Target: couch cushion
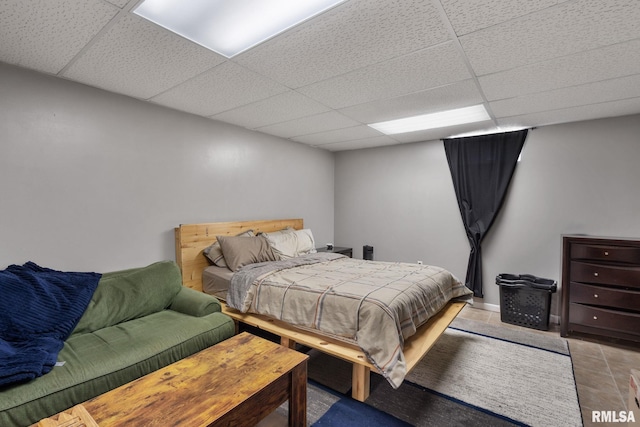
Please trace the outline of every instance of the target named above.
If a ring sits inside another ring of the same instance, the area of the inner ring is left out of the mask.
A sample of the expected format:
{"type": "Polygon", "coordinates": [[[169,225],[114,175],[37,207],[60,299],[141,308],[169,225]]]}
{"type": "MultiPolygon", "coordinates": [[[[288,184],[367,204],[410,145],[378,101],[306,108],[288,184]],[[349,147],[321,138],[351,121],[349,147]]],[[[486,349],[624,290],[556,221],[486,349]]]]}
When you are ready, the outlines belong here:
{"type": "Polygon", "coordinates": [[[87,309],[74,330],[73,334],[92,332],[102,328],[115,325],[125,321],[141,317],[163,310],[169,306],[182,287],[180,270],[174,261],[162,261],[144,267],[106,273],[102,277],[87,309]]]}
{"type": "Polygon", "coordinates": [[[0,389],[0,426],[29,425],[154,371],[233,336],[235,325],[229,317],[219,312],[196,318],[169,310],[164,311],[91,333],[75,334],[68,339],[58,358],[65,365],[55,367],[50,373],[31,382],[0,389]]]}

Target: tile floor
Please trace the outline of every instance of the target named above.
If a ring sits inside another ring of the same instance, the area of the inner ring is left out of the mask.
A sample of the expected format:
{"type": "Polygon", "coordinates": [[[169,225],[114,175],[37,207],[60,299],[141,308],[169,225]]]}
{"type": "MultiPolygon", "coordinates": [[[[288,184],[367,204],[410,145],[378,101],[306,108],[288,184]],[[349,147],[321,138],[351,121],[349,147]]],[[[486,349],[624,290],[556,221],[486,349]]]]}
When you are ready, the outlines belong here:
{"type": "MultiPolygon", "coordinates": [[[[584,426],[607,426],[607,423],[592,422],[592,410],[626,411],[628,401],[630,369],[640,370],[640,343],[601,339],[584,334],[579,336],[572,336],[567,338],[572,358],[578,394],[583,416],[584,426]]],[[[488,311],[467,306],[458,316],[477,321],[482,321],[508,328],[521,329],[525,331],[560,337],[560,329],[558,324],[550,324],[550,331],[539,331],[501,322],[500,313],[488,311]]],[[[620,426],[620,422],[609,424],[620,426]]]]}

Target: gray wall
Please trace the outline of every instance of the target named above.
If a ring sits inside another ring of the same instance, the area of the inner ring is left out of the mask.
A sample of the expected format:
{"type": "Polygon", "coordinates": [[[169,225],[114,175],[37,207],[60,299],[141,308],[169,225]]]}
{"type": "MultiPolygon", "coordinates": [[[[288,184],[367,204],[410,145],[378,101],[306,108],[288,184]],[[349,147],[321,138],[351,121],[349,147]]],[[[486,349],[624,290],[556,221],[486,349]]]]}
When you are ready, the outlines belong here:
{"type": "MultiPolygon", "coordinates": [[[[108,271],[174,258],[173,228],[180,223],[302,217],[321,245],[332,240],[336,245],[351,245],[357,258],[364,244],[374,245],[376,260],[423,262],[446,267],[463,279],[465,275],[469,248],[460,218],[441,141],[435,141],[344,152],[334,154],[157,106],[0,63],[0,266],[31,260],[57,269],[108,271]]],[[[640,154],[640,116],[631,116],[538,128],[530,132],[503,210],[483,245],[485,297],[480,303],[499,305],[498,287],[493,284],[495,275],[502,272],[527,273],[559,279],[561,233],[640,237],[640,168],[636,167],[640,154]]]]}
{"type": "MultiPolygon", "coordinates": [[[[640,237],[640,115],[537,128],[529,133],[504,206],[496,222],[483,243],[483,274],[485,298],[476,302],[488,306],[499,304],[499,289],[494,283],[496,275],[503,272],[526,273],[560,280],[561,234],[580,233],[595,235],[640,237]]],[[[354,256],[361,256],[362,244],[372,244],[376,260],[415,262],[419,260],[447,268],[463,280],[465,276],[469,249],[457,206],[450,174],[441,141],[337,153],[335,169],[336,193],[335,228],[336,244],[354,246],[354,256]]],[[[552,313],[557,314],[559,292],[553,298],[552,313]]]]}
{"type": "Polygon", "coordinates": [[[334,185],[334,157],[332,153],[179,112],[0,63],[0,267],[31,260],[42,265],[63,270],[91,270],[101,272],[143,265],[162,259],[175,259],[173,228],[181,223],[302,217],[320,242],[333,241],[334,185]]]}

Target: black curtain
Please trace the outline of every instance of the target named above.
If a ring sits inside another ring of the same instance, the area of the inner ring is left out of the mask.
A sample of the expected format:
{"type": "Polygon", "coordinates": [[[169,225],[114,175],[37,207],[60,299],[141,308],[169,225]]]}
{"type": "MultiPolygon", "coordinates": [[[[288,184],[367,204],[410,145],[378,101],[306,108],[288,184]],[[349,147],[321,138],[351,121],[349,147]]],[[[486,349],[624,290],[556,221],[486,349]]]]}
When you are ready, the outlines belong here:
{"type": "Polygon", "coordinates": [[[471,248],[465,285],[474,292],[474,296],[483,298],[481,248],[481,242],[490,228],[501,207],[520,153],[527,135],[528,130],[514,132],[461,138],[445,139],[443,141],[457,199],[463,222],[471,248]]]}

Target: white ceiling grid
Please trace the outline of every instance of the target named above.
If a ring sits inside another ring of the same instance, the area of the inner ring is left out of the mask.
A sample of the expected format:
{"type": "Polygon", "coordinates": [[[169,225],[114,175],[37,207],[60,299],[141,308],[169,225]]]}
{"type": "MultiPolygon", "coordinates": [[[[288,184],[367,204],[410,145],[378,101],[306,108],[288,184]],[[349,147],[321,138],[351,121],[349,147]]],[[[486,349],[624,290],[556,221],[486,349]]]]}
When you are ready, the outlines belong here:
{"type": "Polygon", "coordinates": [[[118,13],[118,9],[99,0],[90,0],[79,2],[74,0],[38,1],[27,1],[14,0],[0,2],[0,61],[48,73],[56,74],[66,66],[82,48],[90,42],[112,19],[118,13]]]}
{"type": "Polygon", "coordinates": [[[223,62],[221,57],[200,46],[180,37],[176,37],[167,31],[137,16],[128,14],[123,16],[74,62],[63,73],[64,77],[108,90],[122,93],[139,98],[146,99],[175,86],[223,62]]]}
{"type": "Polygon", "coordinates": [[[121,94],[332,151],[347,150],[443,138],[458,133],[489,129],[498,125],[527,127],[640,113],[640,1],[629,0],[350,0],[229,60],[131,13],[141,0],[0,0],[0,61],[51,74],[121,94]],[[487,122],[388,136],[384,136],[365,124],[484,103],[493,119],[487,122]]]}

